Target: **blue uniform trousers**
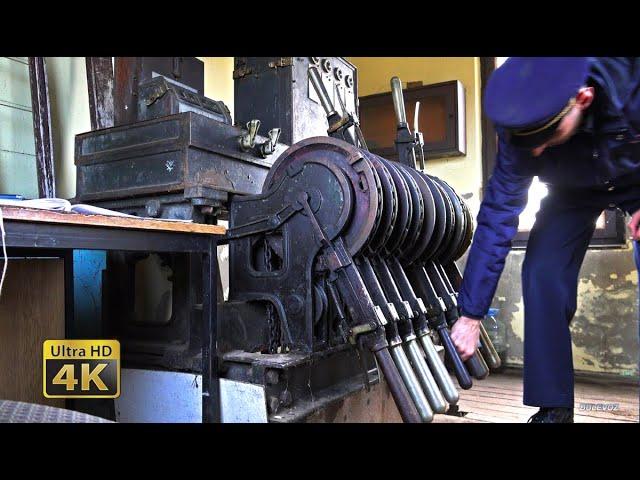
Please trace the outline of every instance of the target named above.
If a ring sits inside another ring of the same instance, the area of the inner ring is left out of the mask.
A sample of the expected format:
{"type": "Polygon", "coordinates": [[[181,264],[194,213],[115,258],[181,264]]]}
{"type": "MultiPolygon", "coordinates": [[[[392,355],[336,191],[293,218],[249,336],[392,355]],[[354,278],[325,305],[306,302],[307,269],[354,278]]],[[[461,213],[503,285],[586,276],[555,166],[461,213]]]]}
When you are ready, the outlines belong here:
{"type": "MultiPolygon", "coordinates": [[[[636,187],[626,191],[611,193],[600,192],[596,193],[551,191],[543,200],[530,235],[522,271],[522,280],[525,320],[524,353],[524,404],[542,407],[574,407],[574,380],[571,341],[569,325],[576,311],[578,278],[580,268],[595,228],[595,221],[604,209],[614,204],[623,210],[633,213],[639,208],[640,193],[636,187]]],[[[637,268],[640,263],[640,254],[636,246],[634,257],[637,268]]]]}

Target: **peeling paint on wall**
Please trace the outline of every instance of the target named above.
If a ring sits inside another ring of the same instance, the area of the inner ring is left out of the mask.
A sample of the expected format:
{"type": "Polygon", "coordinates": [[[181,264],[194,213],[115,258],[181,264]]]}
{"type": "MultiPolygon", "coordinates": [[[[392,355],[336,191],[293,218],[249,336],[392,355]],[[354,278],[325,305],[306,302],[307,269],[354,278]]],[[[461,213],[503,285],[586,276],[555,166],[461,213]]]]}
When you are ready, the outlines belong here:
{"type": "MultiPolygon", "coordinates": [[[[578,288],[578,308],[571,326],[573,345],[574,369],[578,371],[606,373],[624,376],[637,376],[639,352],[638,339],[638,280],[631,247],[612,250],[589,250],[581,270],[578,288]]],[[[492,305],[500,309],[499,320],[505,322],[507,333],[507,349],[506,364],[520,367],[523,362],[524,316],[521,281],[521,269],[525,251],[512,251],[508,259],[492,305]]]]}

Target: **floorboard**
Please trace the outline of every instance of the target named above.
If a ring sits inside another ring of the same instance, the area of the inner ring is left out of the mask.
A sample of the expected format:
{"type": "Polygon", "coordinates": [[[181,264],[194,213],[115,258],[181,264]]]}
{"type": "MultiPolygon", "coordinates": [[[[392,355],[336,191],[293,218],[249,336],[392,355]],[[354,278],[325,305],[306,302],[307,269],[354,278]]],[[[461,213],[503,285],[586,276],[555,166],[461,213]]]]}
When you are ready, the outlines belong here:
{"type": "MultiPolygon", "coordinates": [[[[472,422],[505,423],[523,423],[539,409],[522,404],[522,380],[521,373],[517,371],[500,374],[493,374],[481,381],[474,381],[474,386],[469,390],[461,390],[458,406],[463,419],[472,422]]],[[[578,377],[575,384],[575,423],[636,423],[640,422],[639,411],[640,387],[636,384],[598,378],[594,379],[578,377]],[[595,410],[599,404],[603,410],[595,410]]]]}

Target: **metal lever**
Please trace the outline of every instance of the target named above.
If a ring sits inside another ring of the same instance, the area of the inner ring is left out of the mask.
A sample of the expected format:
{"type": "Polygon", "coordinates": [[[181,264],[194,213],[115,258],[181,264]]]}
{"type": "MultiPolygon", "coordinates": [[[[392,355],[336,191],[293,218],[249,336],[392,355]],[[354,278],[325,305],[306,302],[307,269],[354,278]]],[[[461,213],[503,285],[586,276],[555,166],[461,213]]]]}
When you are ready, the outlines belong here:
{"type": "Polygon", "coordinates": [[[443,300],[439,297],[428,276],[424,268],[420,265],[414,264],[408,271],[412,284],[416,289],[416,293],[428,303],[431,311],[430,315],[428,319],[431,326],[436,332],[444,349],[447,356],[452,364],[458,383],[462,389],[468,389],[472,387],[472,380],[451,339],[447,323],[444,312],[445,308],[443,300]]]}
{"type": "Polygon", "coordinates": [[[399,78],[394,76],[391,80],[391,84],[392,96],[397,123],[397,130],[395,143],[398,156],[398,162],[406,165],[412,168],[416,168],[416,161],[414,148],[415,146],[415,139],[410,130],[407,121],[402,88],[402,84],[399,78]]]}
{"type": "MultiPolygon", "coordinates": [[[[493,369],[498,369],[501,365],[501,360],[487,332],[482,323],[480,323],[480,342],[481,346],[479,350],[488,366],[493,369]]],[[[462,276],[455,262],[451,262],[447,267],[442,267],[446,278],[447,276],[457,291],[461,286],[462,282],[462,276]]]]}
{"type": "Polygon", "coordinates": [[[391,80],[392,95],[398,128],[408,128],[407,120],[402,89],[402,83],[398,77],[394,76],[391,80]]]}
{"type": "Polygon", "coordinates": [[[313,66],[309,66],[309,77],[320,100],[320,102],[328,118],[334,115],[338,115],[338,113],[335,109],[326,89],[322,81],[319,73],[317,67],[313,66]]]}
{"type": "Polygon", "coordinates": [[[253,149],[255,145],[255,139],[260,126],[260,120],[254,119],[249,121],[246,125],[247,129],[247,133],[240,136],[239,141],[240,147],[242,151],[248,151],[253,149]]]}
{"type": "Polygon", "coordinates": [[[274,153],[281,132],[281,128],[274,128],[268,131],[268,139],[264,142],[259,145],[258,150],[262,158],[265,158],[270,155],[274,153]]]}
{"type": "Polygon", "coordinates": [[[329,127],[327,132],[329,136],[347,141],[353,145],[358,146],[357,142],[349,128],[354,125],[354,119],[352,115],[346,113],[342,115],[337,112],[320,76],[317,67],[313,65],[309,67],[308,74],[312,84],[320,100],[320,102],[325,111],[329,127]]]}
{"type": "MultiPolygon", "coordinates": [[[[362,256],[358,261],[358,267],[365,285],[370,294],[372,299],[380,308],[383,316],[387,317],[386,323],[384,327],[389,345],[389,350],[408,391],[421,418],[425,422],[430,422],[433,418],[432,402],[428,397],[429,391],[425,390],[422,380],[418,378],[423,371],[418,369],[414,372],[408,359],[403,349],[403,341],[398,332],[397,324],[399,316],[392,303],[389,303],[368,258],[362,256]]],[[[435,402],[439,411],[442,406],[440,413],[444,412],[445,407],[442,400],[442,404],[435,402]]],[[[424,368],[427,368],[425,363],[424,368]]]]}
{"type": "Polygon", "coordinates": [[[354,113],[348,113],[345,102],[336,86],[334,84],[334,88],[343,113],[343,118],[345,117],[350,118],[353,123],[353,127],[356,134],[357,140],[358,138],[359,147],[367,151],[369,151],[363,134],[360,126],[358,116],[354,113]]]}
{"type": "Polygon", "coordinates": [[[420,103],[421,102],[417,101],[415,106],[414,113],[414,122],[413,126],[414,132],[415,146],[414,148],[417,152],[417,156],[419,160],[420,167],[421,171],[425,169],[424,142],[423,134],[419,129],[419,115],[420,103]]]}

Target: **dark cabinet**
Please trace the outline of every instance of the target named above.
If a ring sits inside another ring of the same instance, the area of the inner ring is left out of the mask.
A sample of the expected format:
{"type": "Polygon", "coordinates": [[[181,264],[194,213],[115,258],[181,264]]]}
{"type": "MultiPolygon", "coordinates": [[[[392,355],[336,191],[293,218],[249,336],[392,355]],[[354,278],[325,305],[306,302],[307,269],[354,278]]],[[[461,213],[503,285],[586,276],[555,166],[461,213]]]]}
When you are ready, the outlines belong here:
{"type": "MultiPolygon", "coordinates": [[[[413,132],[414,120],[414,113],[416,102],[420,101],[419,118],[419,129],[423,132],[425,145],[424,151],[427,158],[433,158],[466,155],[465,91],[461,82],[455,80],[441,83],[404,89],[405,107],[410,128],[413,132]]],[[[369,148],[374,153],[393,160],[397,157],[394,146],[397,125],[392,101],[391,92],[360,97],[360,117],[361,127],[369,148]]]]}

